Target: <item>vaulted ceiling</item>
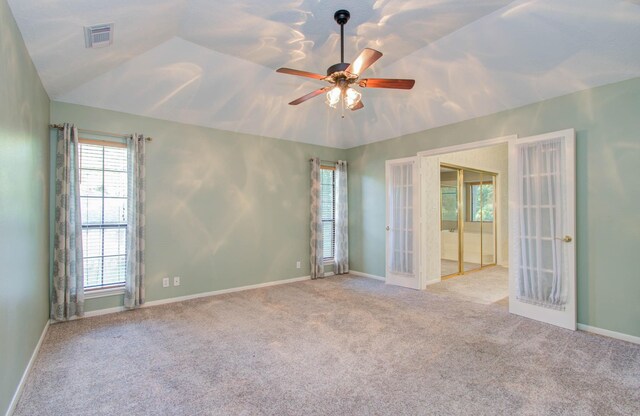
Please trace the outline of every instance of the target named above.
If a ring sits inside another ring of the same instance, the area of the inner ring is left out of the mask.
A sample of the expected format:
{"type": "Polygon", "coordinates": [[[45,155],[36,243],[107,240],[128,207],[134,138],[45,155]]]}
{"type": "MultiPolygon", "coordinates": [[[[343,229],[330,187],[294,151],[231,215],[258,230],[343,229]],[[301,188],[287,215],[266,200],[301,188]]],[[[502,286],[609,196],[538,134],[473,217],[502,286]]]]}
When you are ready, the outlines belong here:
{"type": "Polygon", "coordinates": [[[200,0],[8,0],[31,56],[51,99],[55,100],[227,130],[344,148],[390,138],[496,112],[584,89],[640,76],[640,1],[636,0],[325,0],[246,0],[224,1],[200,0]],[[319,73],[340,60],[339,27],[332,18],[335,11],[346,7],[352,14],[345,28],[345,59],[348,63],[366,46],[385,54],[362,77],[414,78],[417,84],[412,91],[369,89],[362,90],[364,109],[345,113],[328,107],[321,96],[294,107],[286,103],[324,85],[319,81],[275,73],[274,69],[284,66],[319,73]],[[83,26],[114,22],[114,44],[102,49],[85,49],[83,26]]]}

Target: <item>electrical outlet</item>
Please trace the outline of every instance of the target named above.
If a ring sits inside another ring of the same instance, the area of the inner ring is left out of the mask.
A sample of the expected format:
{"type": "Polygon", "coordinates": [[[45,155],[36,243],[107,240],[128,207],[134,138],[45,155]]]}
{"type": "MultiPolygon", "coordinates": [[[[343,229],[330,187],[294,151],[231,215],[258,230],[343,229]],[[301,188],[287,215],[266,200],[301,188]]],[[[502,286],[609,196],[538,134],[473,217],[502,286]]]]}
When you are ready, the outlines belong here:
{"type": "Polygon", "coordinates": [[[301,268],[301,263],[302,262],[298,261],[296,263],[296,268],[299,269],[301,268]]]}
{"type": "Polygon", "coordinates": [[[175,286],[179,286],[180,284],[180,277],[177,276],[173,278],[173,285],[175,286]]]}
{"type": "Polygon", "coordinates": [[[166,277],[162,279],[162,284],[164,289],[165,288],[170,286],[169,282],[169,278],[167,277],[166,277]]]}

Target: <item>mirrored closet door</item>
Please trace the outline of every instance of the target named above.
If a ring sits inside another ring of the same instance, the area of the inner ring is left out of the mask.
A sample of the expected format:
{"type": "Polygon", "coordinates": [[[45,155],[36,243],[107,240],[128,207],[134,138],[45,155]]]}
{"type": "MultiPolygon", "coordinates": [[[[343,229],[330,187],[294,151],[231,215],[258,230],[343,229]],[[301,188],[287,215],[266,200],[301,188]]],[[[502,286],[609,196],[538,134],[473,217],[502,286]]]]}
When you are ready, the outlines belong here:
{"type": "Polygon", "coordinates": [[[496,174],[476,169],[464,167],[442,164],[440,171],[441,186],[440,191],[441,207],[440,211],[441,221],[441,276],[446,277],[462,274],[496,264],[496,215],[495,211],[496,189],[496,174]]]}

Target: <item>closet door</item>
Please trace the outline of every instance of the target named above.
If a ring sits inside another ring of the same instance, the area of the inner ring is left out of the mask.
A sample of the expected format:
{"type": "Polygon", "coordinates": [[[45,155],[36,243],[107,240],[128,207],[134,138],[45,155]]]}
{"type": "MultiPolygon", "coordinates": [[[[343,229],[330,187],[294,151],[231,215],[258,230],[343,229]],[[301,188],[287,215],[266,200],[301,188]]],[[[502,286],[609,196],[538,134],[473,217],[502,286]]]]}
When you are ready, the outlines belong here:
{"type": "Polygon", "coordinates": [[[509,310],[513,313],[573,330],[576,325],[575,216],[575,132],[572,129],[509,141],[509,164],[510,282],[509,310]]]}
{"type": "Polygon", "coordinates": [[[386,277],[386,283],[410,288],[419,289],[418,259],[419,255],[418,245],[419,223],[419,179],[417,157],[406,158],[386,161],[386,277]]]}

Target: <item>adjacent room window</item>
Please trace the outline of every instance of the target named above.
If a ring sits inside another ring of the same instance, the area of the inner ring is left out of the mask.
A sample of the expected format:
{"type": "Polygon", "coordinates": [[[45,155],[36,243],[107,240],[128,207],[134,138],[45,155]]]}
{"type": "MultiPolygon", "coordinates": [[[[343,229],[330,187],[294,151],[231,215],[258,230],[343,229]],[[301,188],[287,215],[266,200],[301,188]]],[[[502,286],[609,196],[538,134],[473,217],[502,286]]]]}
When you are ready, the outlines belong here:
{"type": "Polygon", "coordinates": [[[441,185],[441,221],[458,221],[458,209],[457,190],[457,186],[445,185],[441,185]]]}
{"type": "Polygon", "coordinates": [[[80,195],[84,264],[84,289],[88,290],[123,285],[125,281],[126,267],[127,194],[127,150],[125,144],[80,139],[80,195]]]}
{"type": "Polygon", "coordinates": [[[323,256],[326,262],[334,258],[335,240],[335,167],[321,166],[321,189],[322,213],[321,213],[323,229],[323,256]]]}
{"type": "Polygon", "coordinates": [[[494,188],[493,184],[470,183],[468,188],[469,192],[469,221],[474,222],[494,222],[494,188]]]}

